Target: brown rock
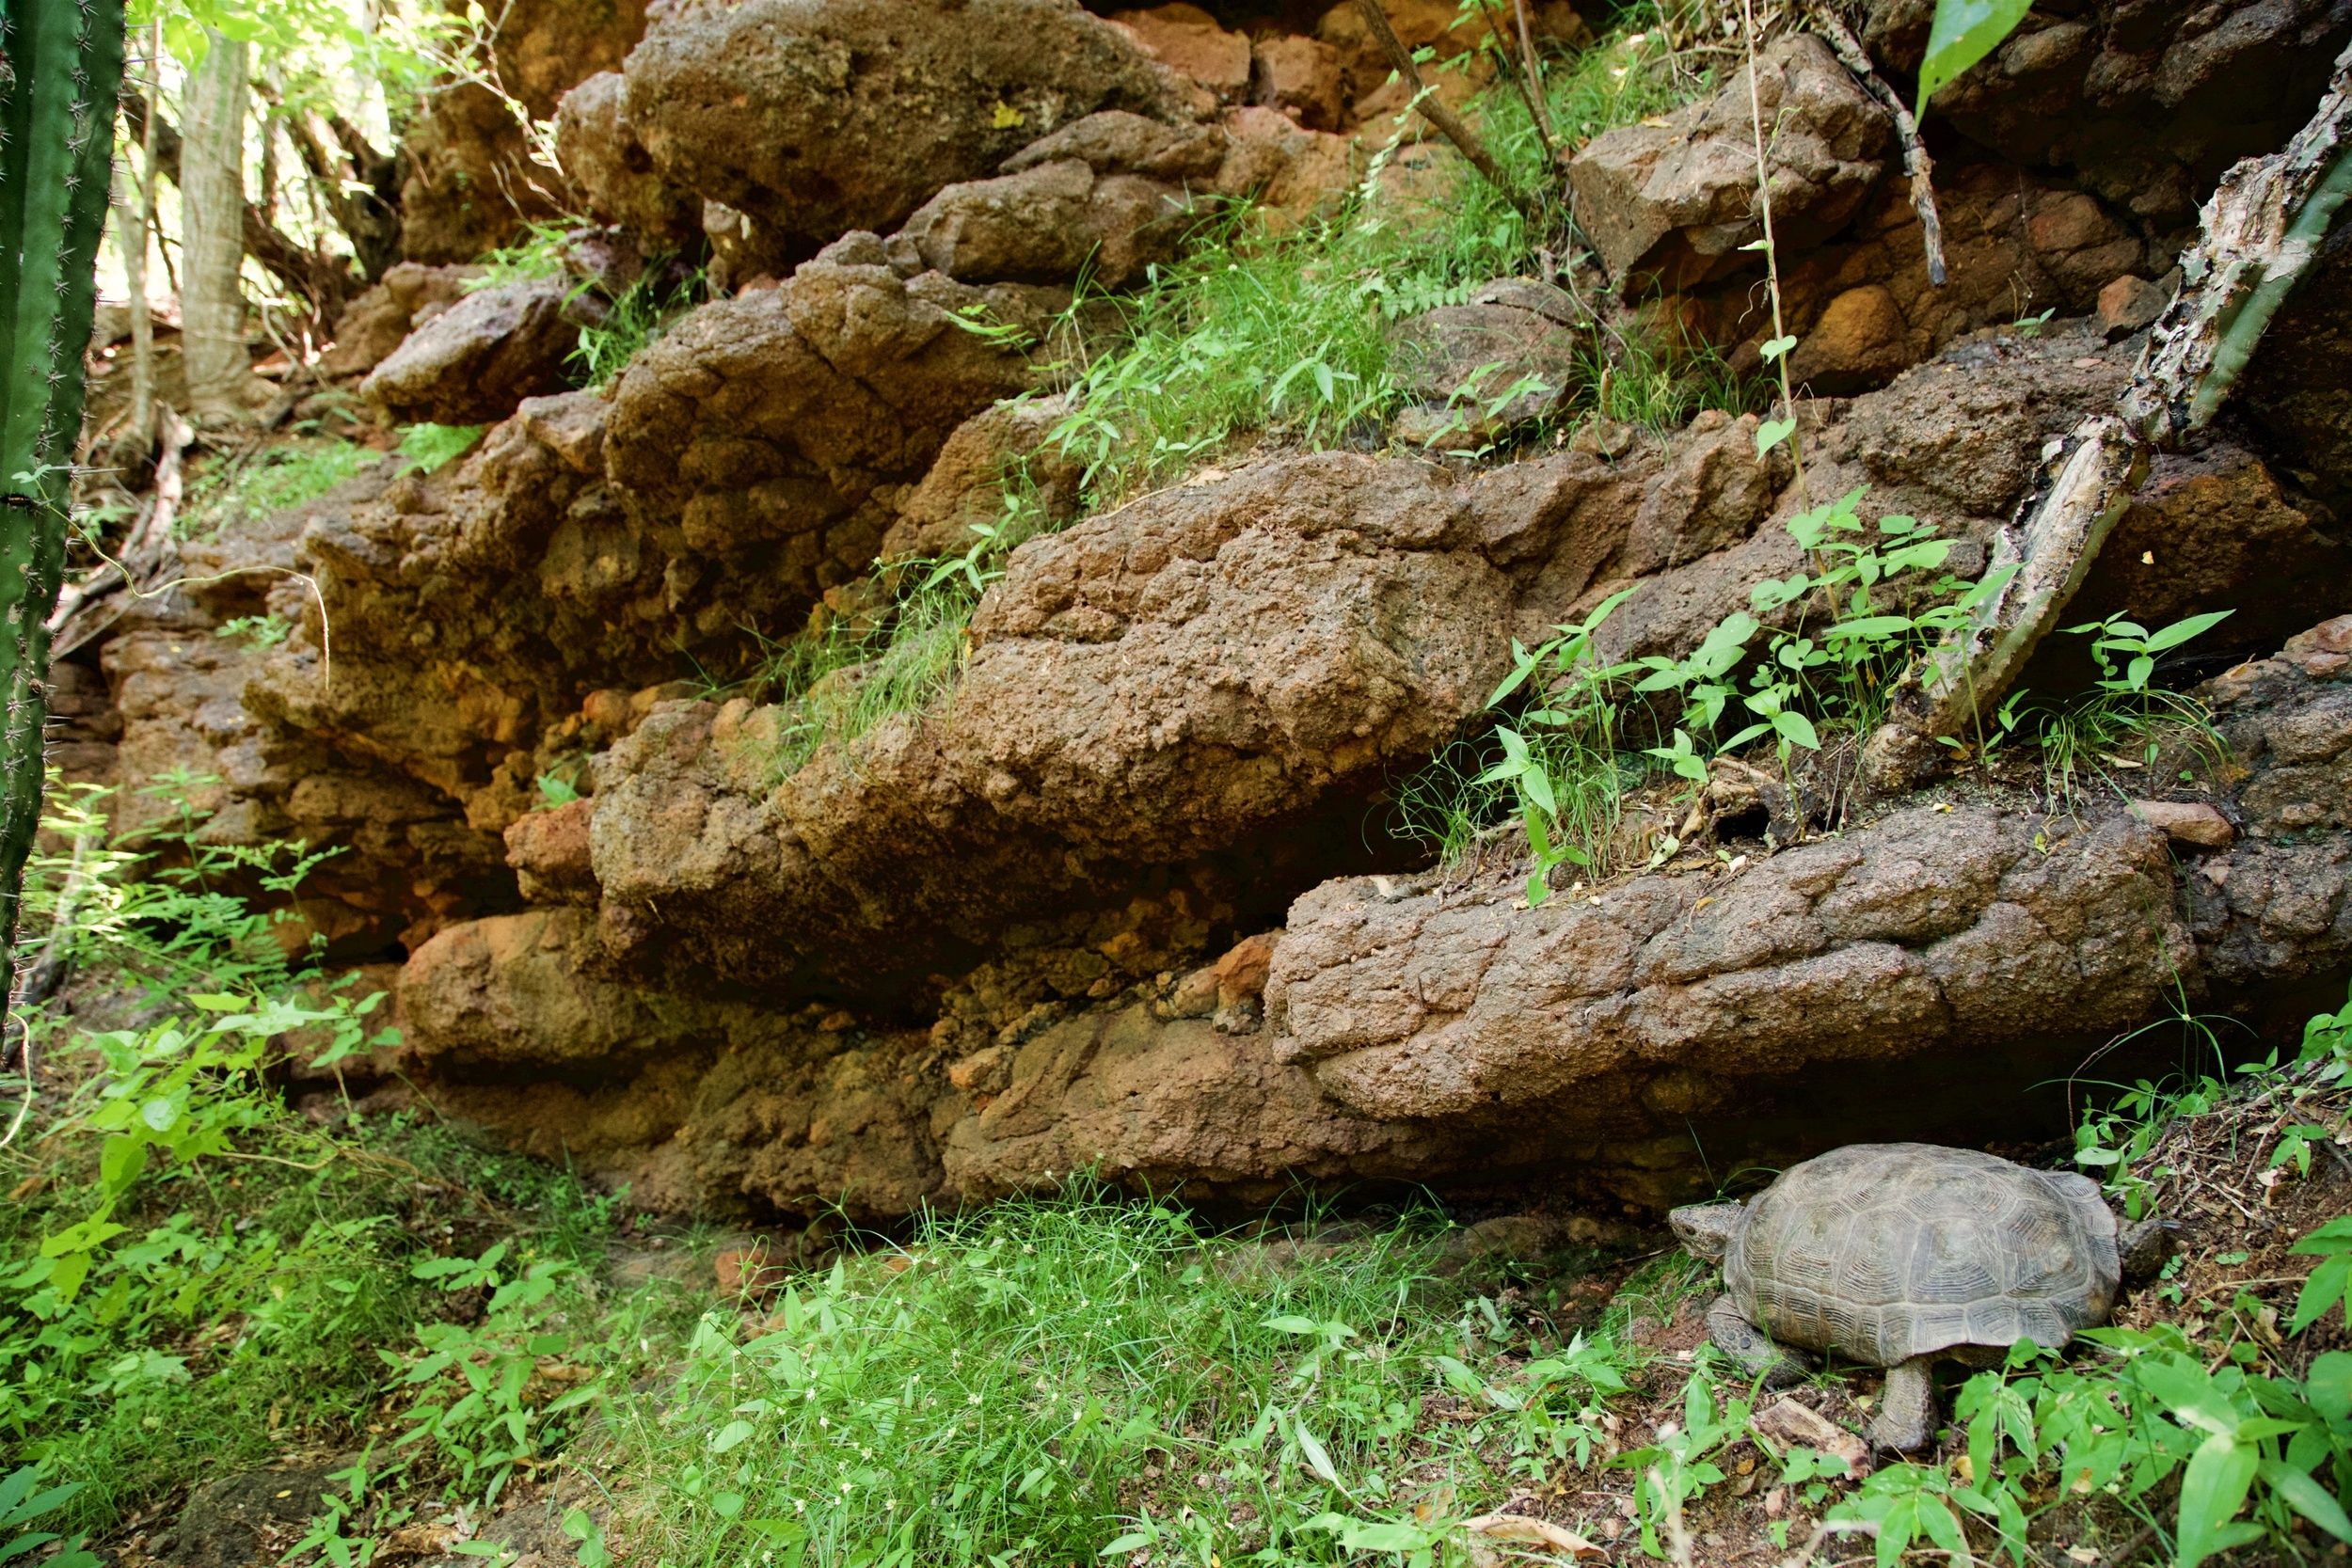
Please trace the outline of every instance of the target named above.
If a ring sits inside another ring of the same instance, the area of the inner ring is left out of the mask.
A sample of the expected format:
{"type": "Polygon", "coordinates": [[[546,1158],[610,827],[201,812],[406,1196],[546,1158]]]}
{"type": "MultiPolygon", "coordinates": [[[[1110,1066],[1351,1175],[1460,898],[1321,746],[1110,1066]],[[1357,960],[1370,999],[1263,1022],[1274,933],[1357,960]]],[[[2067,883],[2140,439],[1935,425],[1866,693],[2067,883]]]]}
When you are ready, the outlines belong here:
{"type": "Polygon", "coordinates": [[[1587,352],[1587,315],[1565,291],[1548,283],[1514,278],[1486,284],[1462,305],[1437,308],[1401,323],[1393,331],[1392,371],[1405,392],[1422,401],[1398,421],[1398,438],[1428,445],[1475,446],[1556,412],[1574,394],[1583,376],[1582,356],[1587,352]],[[1523,385],[1527,388],[1498,408],[1492,405],[1504,393],[1523,385]]]}
{"type": "Polygon", "coordinates": [[[904,280],[883,263],[880,241],[854,234],[801,268],[784,287],[711,303],[689,314],[628,368],[612,393],[604,467],[634,518],[675,525],[695,561],[679,566],[689,583],[703,578],[703,562],[766,562],[774,624],[788,624],[827,588],[854,578],[872,562],[892,516],[887,487],[917,481],[947,437],[967,418],[1029,385],[1025,356],[956,325],[950,316],[966,309],[1035,330],[1060,298],[1008,286],[972,289],[932,273],[904,280]]]}
{"type": "Polygon", "coordinates": [[[1345,114],[1344,84],[1339,51],[1327,43],[1293,34],[1262,39],[1253,46],[1252,102],[1278,109],[1311,130],[1340,129],[1345,114]]]}
{"type": "MultiPolygon", "coordinates": [[[[1740,248],[1761,233],[1754,210],[1756,170],[1746,72],[1717,96],[1650,123],[1616,129],[1593,139],[1567,166],[1578,213],[1613,280],[1624,289],[1650,279],[1668,291],[1689,288],[1736,270],[1760,271],[1760,264],[1740,248]]],[[[1817,245],[1850,222],[1883,174],[1892,122],[1816,37],[1794,34],[1772,45],[1758,64],[1765,119],[1780,127],[1771,144],[1775,236],[1784,255],[1817,245]]]]}
{"type": "Polygon", "coordinates": [[[2127,273],[2113,279],[2100,293],[2095,312],[2100,327],[2110,340],[2127,337],[2152,325],[2163,312],[2169,300],[2167,292],[2155,284],[2127,273]]]}
{"type": "Polygon", "coordinates": [[[584,797],[555,807],[529,812],[509,824],[504,832],[508,864],[516,870],[522,896],[532,903],[595,902],[596,888],[590,854],[588,830],[595,801],[584,797]]]}
{"type": "Polygon", "coordinates": [[[1818,1063],[1863,1063],[2045,1037],[2055,1017],[2084,1032],[2122,1027],[2160,1002],[2180,965],[2195,962],[2185,930],[2170,919],[2172,873],[2159,833],[2122,816],[2077,833],[2065,823],[1980,809],[1904,811],[1837,840],[1782,852],[1731,880],[1641,877],[1591,900],[1559,897],[1536,910],[1515,908],[1505,883],[1476,904],[1425,894],[1391,904],[1357,881],[1332,882],[1299,900],[1277,953],[1267,1007],[1289,1058],[1311,1064],[1320,1085],[1359,1112],[1384,1119],[1532,1114],[1595,1137],[1632,1138],[1665,1131],[1678,1116],[1730,1113],[1756,1082],[1818,1063]]]}
{"type": "Polygon", "coordinates": [[[701,232],[701,201],[692,193],[666,182],[656,170],[627,115],[625,78],[616,71],[592,75],[564,96],[557,114],[557,151],[565,172],[597,218],[631,231],[650,245],[674,248],[701,232]]]}
{"type": "Polygon", "coordinates": [[[1072,0],[977,0],[961,5],[878,0],[751,0],[731,7],[677,7],[657,20],[627,62],[627,114],[656,169],[669,182],[741,213],[802,254],[850,230],[889,230],[947,183],[984,177],[1017,149],[1095,109],[1130,109],[1158,118],[1181,118],[1178,79],[1146,56],[1130,33],[1087,14],[1072,0]]]}
{"type": "Polygon", "coordinates": [[[577,342],[577,328],[564,318],[567,283],[555,278],[504,285],[474,293],[420,326],[362,382],[361,391],[398,420],[454,425],[484,424],[506,418],[526,398],[562,391],[566,385],[566,360],[577,342]]]}
{"type": "Polygon", "coordinates": [[[1180,75],[1198,83],[1222,103],[1236,103],[1248,96],[1251,79],[1251,47],[1247,36],[1223,29],[1210,13],[1189,4],[1178,3],[1144,9],[1111,12],[1109,21],[1128,30],[1150,55],[1180,75]]]}
{"type": "Polygon", "coordinates": [[[2226,848],[2235,840],[2235,831],[2226,817],[2209,803],[2151,800],[2131,801],[2131,811],[2173,841],[2206,848],[2226,848]]]}
{"type": "Polygon", "coordinates": [[[399,348],[415,326],[467,296],[467,285],[481,273],[473,266],[429,266],[404,261],[388,269],[382,279],[357,297],[337,319],[333,341],[320,360],[323,373],[335,377],[366,373],[399,348]]]}
{"type": "Polygon", "coordinates": [[[2153,626],[2205,611],[2230,610],[2230,617],[2201,640],[2200,651],[2272,646],[2308,623],[2314,604],[2352,602],[2352,554],[2311,499],[2285,488],[2261,457],[2232,442],[2217,440],[2191,453],[2159,454],[2110,536],[2069,615],[2090,620],[2119,612],[2153,626]],[[2294,594],[2265,594],[2256,586],[2265,582],[2294,582],[2294,594]]]}
{"type": "Polygon", "coordinates": [[[1846,291],[1832,300],[1791,353],[1789,370],[1794,380],[1819,396],[1838,395],[1883,384],[1910,362],[1912,342],[1909,325],[1891,292],[1882,285],[1868,284],[1846,291]]]}
{"type": "Polygon", "coordinates": [[[1102,174],[1075,158],[1031,166],[1015,174],[947,186],[914,214],[890,246],[913,251],[911,270],[928,268],[962,282],[1070,282],[1090,265],[1104,288],[1121,288],[1140,278],[1148,268],[1172,261],[1198,215],[1192,199],[1180,185],[1124,173],[1102,174]]]}
{"type": "MultiPolygon", "coordinates": [[[[2332,62],[2352,35],[2352,15],[2328,0],[2233,0],[2193,9],[2144,8],[2121,0],[2097,0],[2064,13],[2034,11],[1999,51],[1937,92],[1932,118],[2014,167],[2068,169],[2089,193],[2162,230],[2191,223],[2198,202],[2233,161],[2278,150],[2299,128],[2324,91],[2332,62]]],[[[1931,8],[1913,0],[1869,0],[1861,17],[1864,40],[1884,66],[1900,74],[1915,73],[1925,48],[1931,8]]]]}

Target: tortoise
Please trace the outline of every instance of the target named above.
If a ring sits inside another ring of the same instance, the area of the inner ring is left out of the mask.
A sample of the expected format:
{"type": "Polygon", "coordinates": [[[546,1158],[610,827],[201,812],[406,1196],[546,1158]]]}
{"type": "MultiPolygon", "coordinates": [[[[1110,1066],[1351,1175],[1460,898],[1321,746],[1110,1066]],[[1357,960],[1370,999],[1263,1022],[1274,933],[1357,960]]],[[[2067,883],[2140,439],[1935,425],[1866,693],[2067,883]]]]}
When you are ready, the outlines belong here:
{"type": "Polygon", "coordinates": [[[1796,1381],[1814,1366],[1810,1351],[1887,1369],[1881,1408],[1867,1433],[1881,1447],[1908,1451],[1927,1443],[1934,1412],[1930,1367],[1938,1357],[1993,1366],[2021,1338],[2053,1350],[2108,1319],[2123,1278],[2153,1274],[2164,1258],[2169,1221],[2122,1226],[2090,1178],[2027,1167],[1983,1152],[1915,1143],[1850,1145],[1789,1167],[1750,1200],[1679,1207],[1668,1218],[1679,1240],[1695,1255],[1722,1264],[1725,1291],[1707,1314],[1711,1339],[1772,1387],[1796,1381]]]}

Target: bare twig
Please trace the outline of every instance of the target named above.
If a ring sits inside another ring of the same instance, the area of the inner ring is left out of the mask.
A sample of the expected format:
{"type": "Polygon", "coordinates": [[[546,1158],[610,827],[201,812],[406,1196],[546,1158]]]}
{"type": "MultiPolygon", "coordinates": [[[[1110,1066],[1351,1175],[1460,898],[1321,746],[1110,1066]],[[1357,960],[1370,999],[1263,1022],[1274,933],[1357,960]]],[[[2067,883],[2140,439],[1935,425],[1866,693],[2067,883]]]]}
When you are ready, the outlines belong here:
{"type": "Polygon", "coordinates": [[[1900,95],[1879,74],[1863,45],[1833,7],[1822,0],[1811,0],[1808,8],[1818,30],[1856,80],[1891,113],[1910,183],[1912,202],[1920,223],[1931,284],[1941,287],[1947,281],[1940,218],[1931,181],[1932,161],[1923,144],[1915,119],[1900,95]]]}
{"type": "Polygon", "coordinates": [[[1560,155],[1549,113],[1548,98],[1539,57],[1534,50],[1526,0],[1513,0],[1520,45],[1522,64],[1528,77],[1532,102],[1534,108],[1537,128],[1549,154],[1556,165],[1560,155]]]}
{"type": "Polygon", "coordinates": [[[1495,42],[1502,70],[1512,82],[1528,111],[1545,150],[1548,167],[1558,161],[1542,102],[1541,79],[1532,54],[1522,53],[1518,70],[1513,70],[1511,37],[1494,9],[1491,0],[1477,0],[1495,42]]]}
{"type": "Polygon", "coordinates": [[[1356,0],[1357,9],[1398,73],[1414,93],[1413,103],[1418,112],[1457,149],[1477,172],[1531,219],[1539,215],[1534,199],[1510,181],[1485,144],[1435,93],[1423,80],[1410,52],[1396,36],[1378,0],[1356,0]]]}

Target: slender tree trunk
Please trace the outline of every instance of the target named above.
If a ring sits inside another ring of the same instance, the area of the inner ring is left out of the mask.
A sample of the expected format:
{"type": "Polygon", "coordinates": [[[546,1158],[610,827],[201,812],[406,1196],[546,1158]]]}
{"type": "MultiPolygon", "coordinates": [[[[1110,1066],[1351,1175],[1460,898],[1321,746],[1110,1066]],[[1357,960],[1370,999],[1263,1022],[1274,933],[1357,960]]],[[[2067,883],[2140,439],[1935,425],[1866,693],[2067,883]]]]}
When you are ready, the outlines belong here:
{"type": "Polygon", "coordinates": [[[246,205],[243,174],[244,135],[248,98],[247,46],[208,30],[208,51],[189,86],[182,153],[183,241],[182,298],[183,358],[192,410],[199,420],[228,423],[248,413],[245,398],[251,375],[239,273],[244,256],[243,219],[246,205]]]}
{"type": "Polygon", "coordinates": [[[130,431],[143,443],[152,441],[154,371],[152,325],[147,301],[146,256],[149,231],[147,216],[151,177],[128,150],[118,165],[115,184],[115,236],[124,270],[132,344],[130,431]]]}

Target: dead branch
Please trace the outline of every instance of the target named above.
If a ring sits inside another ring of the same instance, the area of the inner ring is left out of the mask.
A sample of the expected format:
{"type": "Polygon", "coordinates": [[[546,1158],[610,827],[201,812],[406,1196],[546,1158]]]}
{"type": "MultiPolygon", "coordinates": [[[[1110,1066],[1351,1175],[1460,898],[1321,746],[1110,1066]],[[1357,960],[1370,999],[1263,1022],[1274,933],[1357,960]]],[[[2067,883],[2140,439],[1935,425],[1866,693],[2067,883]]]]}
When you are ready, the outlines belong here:
{"type": "Polygon", "coordinates": [[[1541,216],[1533,198],[1515,185],[1481,140],[1434,92],[1423,80],[1410,52],[1396,36],[1378,0],[1356,0],[1357,9],[1403,81],[1414,91],[1413,103],[1420,114],[1458,150],[1476,171],[1532,220],[1541,216]]]}
{"type": "Polygon", "coordinates": [[[1879,74],[1865,47],[1832,6],[1821,0],[1810,0],[1809,9],[1814,24],[1855,79],[1891,113],[1910,183],[1912,203],[1920,222],[1930,280],[1933,286],[1944,286],[1947,275],[1939,214],[1931,181],[1932,160],[1922,143],[1916,120],[1899,94],[1879,74]]]}
{"type": "Polygon", "coordinates": [[[1938,736],[1959,736],[2003,697],[2033,652],[2061,617],[2158,450],[2177,445],[2210,420],[2226,399],[2280,306],[2310,266],[2352,186],[2352,48],[2346,48],[2314,116],[2280,153],[2244,160],[2226,174],[2201,215],[2201,240],[2183,261],[2185,285],[2160,321],[2116,412],[2085,419],[2064,440],[2064,458],[2045,493],[1996,540],[1989,570],[2008,571],[2010,578],[1915,669],[1913,688],[1866,748],[1865,769],[1881,788],[1907,787],[1939,767],[1938,736]]]}
{"type": "Polygon", "coordinates": [[[2352,186],[2352,47],[2338,57],[2334,76],[2313,117],[2280,153],[2242,161],[2226,173],[2201,214],[2201,239],[2182,259],[2185,285],[2152,331],[2151,343],[2122,401],[2123,417],[2141,439],[2169,446],[2207,423],[2229,394],[2277,309],[2310,267],[2352,186]]]}

